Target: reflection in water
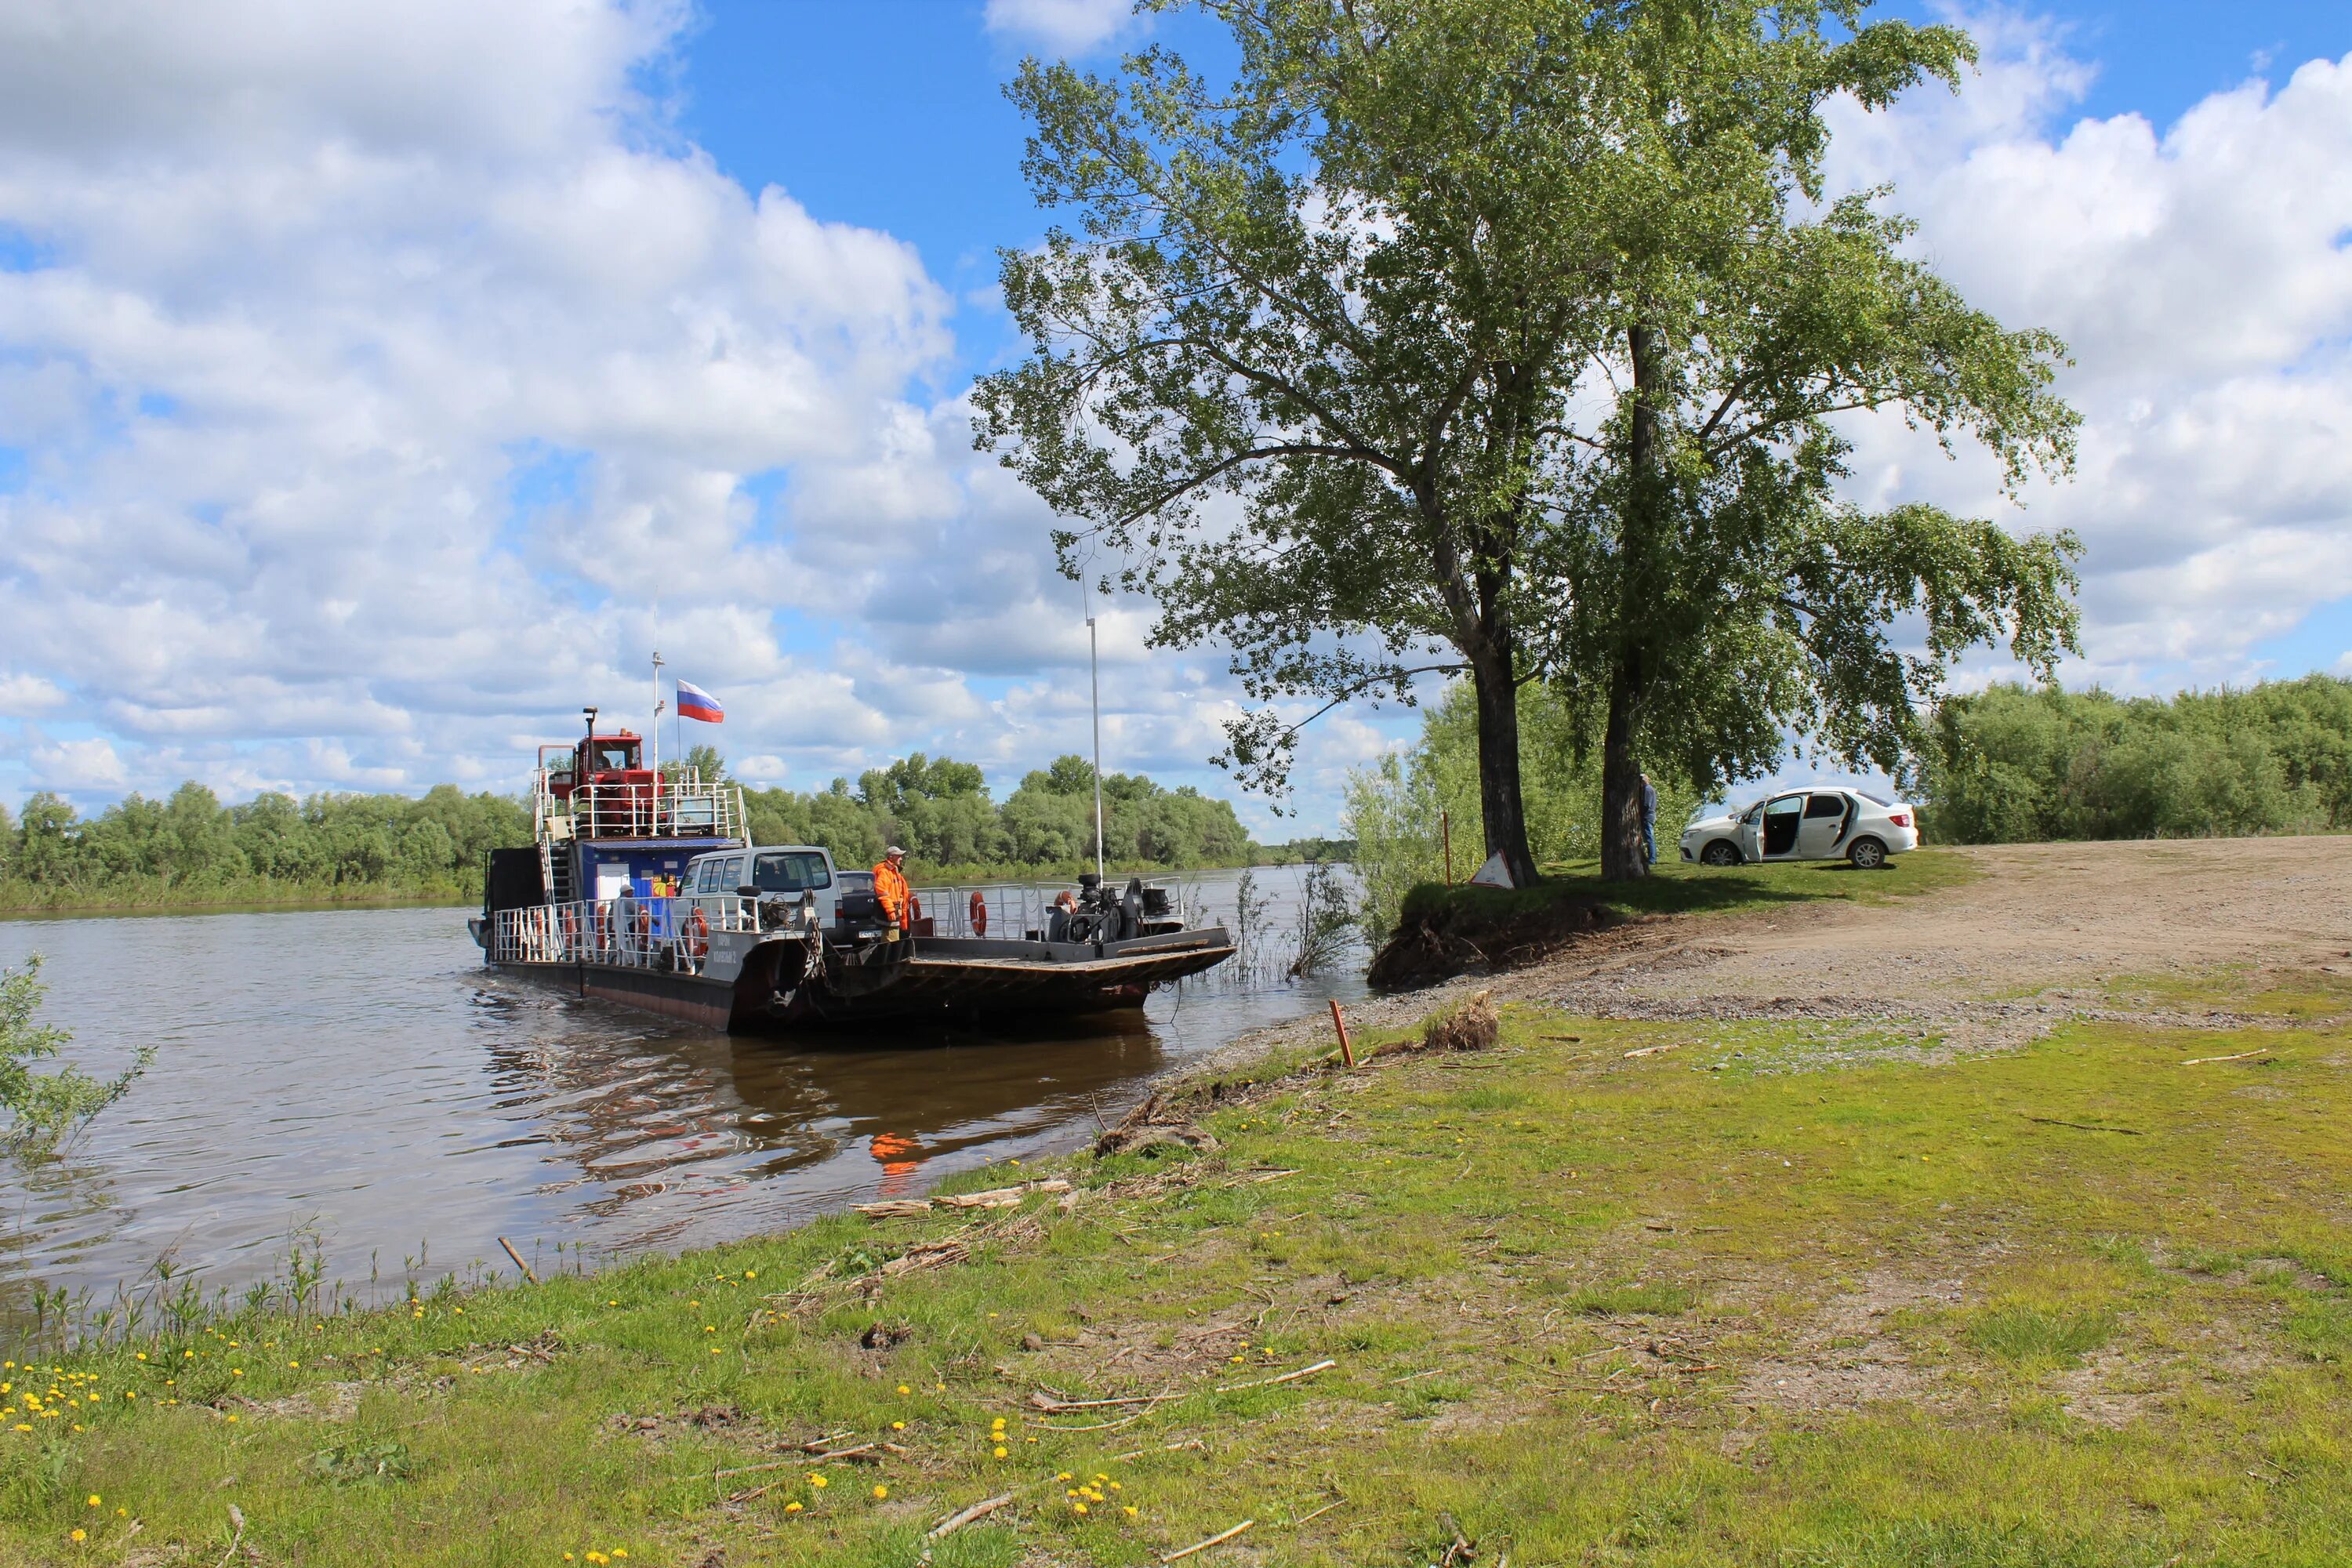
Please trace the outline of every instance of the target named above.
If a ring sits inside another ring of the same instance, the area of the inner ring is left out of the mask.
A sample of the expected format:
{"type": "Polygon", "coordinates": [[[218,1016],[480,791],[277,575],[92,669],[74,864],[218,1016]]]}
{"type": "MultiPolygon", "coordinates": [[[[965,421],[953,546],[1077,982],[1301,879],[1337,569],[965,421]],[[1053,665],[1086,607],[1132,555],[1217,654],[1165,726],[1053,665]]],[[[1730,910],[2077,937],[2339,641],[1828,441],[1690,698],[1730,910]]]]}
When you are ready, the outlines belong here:
{"type": "MultiPolygon", "coordinates": [[[[142,1038],[159,1046],[155,1067],[61,1164],[0,1172],[0,1313],[20,1305],[36,1284],[109,1295],[166,1255],[215,1289],[275,1275],[301,1228],[325,1238],[330,1275],[362,1284],[492,1258],[501,1234],[530,1258],[556,1247],[601,1256],[704,1244],[779,1227],[877,1195],[908,1195],[956,1171],[1035,1149],[1075,1145],[1125,1110],[1151,1077],[1264,1022],[1321,1005],[1328,988],[1234,988],[1213,977],[1154,997],[1145,1012],[989,1031],[898,1026],[892,1033],[758,1038],[711,1035],[482,969],[457,910],[411,910],[0,922],[0,963],[44,952],[51,1020],[70,1027],[91,1070],[102,1072],[142,1038]]],[[[1202,879],[1210,908],[1231,907],[1231,877],[1202,879]]],[[[1260,888],[1293,899],[1296,873],[1259,871],[1260,888]]],[[[1356,994],[1351,967],[1338,994],[1356,994]]]]}

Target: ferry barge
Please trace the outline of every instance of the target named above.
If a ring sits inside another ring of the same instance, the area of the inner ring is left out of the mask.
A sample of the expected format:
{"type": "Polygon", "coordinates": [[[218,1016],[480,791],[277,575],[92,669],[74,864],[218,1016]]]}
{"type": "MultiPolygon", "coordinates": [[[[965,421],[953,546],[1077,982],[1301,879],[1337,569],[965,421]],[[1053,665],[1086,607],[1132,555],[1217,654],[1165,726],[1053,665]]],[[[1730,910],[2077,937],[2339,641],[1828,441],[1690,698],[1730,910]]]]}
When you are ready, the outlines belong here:
{"type": "Polygon", "coordinates": [[[1153,987],[1214,967],[1235,951],[1223,926],[1190,924],[1180,896],[1136,878],[1116,889],[1087,875],[1076,889],[1014,884],[918,888],[903,928],[887,922],[864,873],[842,871],[821,847],[752,845],[740,787],[682,768],[667,775],[643,764],[642,738],[626,730],[599,734],[593,708],[583,741],[541,748],[533,785],[534,845],[490,852],[482,914],[468,924],[488,964],[576,992],[673,1016],[715,1030],[749,1031],[915,1018],[973,1021],[992,1016],[1092,1013],[1139,1007],[1153,987]]]}

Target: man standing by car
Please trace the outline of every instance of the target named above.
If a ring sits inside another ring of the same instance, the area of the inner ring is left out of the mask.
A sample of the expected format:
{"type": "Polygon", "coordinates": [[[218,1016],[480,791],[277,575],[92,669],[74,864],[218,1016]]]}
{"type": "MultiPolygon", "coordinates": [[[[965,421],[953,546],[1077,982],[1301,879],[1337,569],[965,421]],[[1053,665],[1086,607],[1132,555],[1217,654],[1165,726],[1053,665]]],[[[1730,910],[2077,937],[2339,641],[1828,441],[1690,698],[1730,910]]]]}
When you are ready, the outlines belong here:
{"type": "Polygon", "coordinates": [[[907,926],[911,890],[901,868],[908,851],[894,844],[887,848],[885,859],[873,868],[874,890],[889,926],[888,940],[896,941],[907,926]]]}
{"type": "Polygon", "coordinates": [[[1641,774],[1642,791],[1642,831],[1647,864],[1654,865],[1656,858],[1654,828],[1658,797],[1656,790],[1648,774],[1644,772],[1641,774]]]}

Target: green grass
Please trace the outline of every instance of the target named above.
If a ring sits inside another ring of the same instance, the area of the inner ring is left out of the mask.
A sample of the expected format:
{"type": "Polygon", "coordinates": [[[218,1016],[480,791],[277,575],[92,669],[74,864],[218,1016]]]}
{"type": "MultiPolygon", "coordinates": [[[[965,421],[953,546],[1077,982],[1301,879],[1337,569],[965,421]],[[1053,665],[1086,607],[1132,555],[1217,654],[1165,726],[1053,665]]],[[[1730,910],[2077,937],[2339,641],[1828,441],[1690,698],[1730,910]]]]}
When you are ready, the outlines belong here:
{"type": "MultiPolygon", "coordinates": [[[[1391,1056],[1346,1077],[1272,1061],[1198,1108],[1224,1147],[1206,1159],[1068,1161],[1076,1204],[876,1221],[852,1216],[685,1258],[342,1319],[249,1318],[197,1335],[0,1370],[61,1414],[0,1424],[0,1563],[219,1562],[236,1505],[263,1563],[552,1565],[596,1551],[631,1564],[912,1564],[941,1516],[1006,1491],[1015,1502],[930,1546],[934,1564],[1139,1564],[1253,1519],[1209,1563],[1414,1564],[1436,1561],[1455,1521],[1487,1563],[1942,1568],[2339,1563],[2352,1558],[2352,1035],[2310,1026],[2272,1059],[2184,1068],[2171,1031],[2078,1023],[2022,1052],[1933,1064],[1853,1058],[1827,1029],[1745,1025],[1736,1071],[1693,1060],[1723,1026],[1580,1020],[1508,1010],[1501,1048],[1475,1058],[1391,1056]],[[959,1230],[978,1243],[965,1262],[892,1274],[887,1261],[959,1230]],[[880,1466],[813,1463],[788,1445],[896,1443],[880,1466]],[[1146,1402],[1047,1412],[1034,1396],[1146,1402]],[[2031,1118],[2137,1129],[2102,1135],[2031,1118]]],[[[1005,1167],[961,1177],[965,1188],[1040,1173],[1005,1167]]]]}
{"type": "Polygon", "coordinates": [[[1952,850],[1927,849],[1896,858],[1877,871],[1862,872],[1841,861],[1712,868],[1662,859],[1640,882],[1609,882],[1601,878],[1597,861],[1550,862],[1543,868],[1545,879],[1533,889],[1505,889],[1469,885],[1421,884],[1409,892],[1402,907],[1406,916],[1428,913],[1444,905],[1488,922],[1539,913],[1559,904],[1596,900],[1622,915],[1733,913],[1829,899],[1871,903],[1963,885],[1979,874],[1971,859],[1952,850]]]}

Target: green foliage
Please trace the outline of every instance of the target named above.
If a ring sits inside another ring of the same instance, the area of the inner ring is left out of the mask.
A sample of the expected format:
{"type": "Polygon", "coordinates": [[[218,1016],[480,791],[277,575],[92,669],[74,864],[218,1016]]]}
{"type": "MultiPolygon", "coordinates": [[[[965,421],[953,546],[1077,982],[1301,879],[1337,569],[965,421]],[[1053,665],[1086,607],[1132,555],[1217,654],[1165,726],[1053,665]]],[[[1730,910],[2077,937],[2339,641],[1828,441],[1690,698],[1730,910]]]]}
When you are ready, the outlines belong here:
{"type": "Polygon", "coordinates": [[[2002,684],[1940,704],[1920,773],[1928,829],[1943,840],[1975,843],[2308,832],[2352,827],[2352,681],[2315,674],[2299,679],[2262,683],[2249,689],[2184,692],[2170,700],[2119,699],[2097,689],[2074,693],[2002,684]]]}
{"type": "MultiPolygon", "coordinates": [[[[846,779],[835,779],[828,790],[802,794],[780,788],[744,791],[754,838],[762,843],[806,843],[828,848],[844,865],[871,865],[892,842],[907,847],[919,871],[946,868],[1023,870],[1091,864],[1096,847],[1092,769],[1084,758],[1070,754],[1028,774],[1001,807],[991,800],[978,765],[918,754],[862,774],[854,792],[846,779]]],[[[1114,866],[1176,868],[1249,864],[1257,850],[1228,802],[1205,797],[1190,785],[1170,790],[1141,775],[1115,773],[1103,778],[1106,858],[1114,866]]]]}
{"type": "Polygon", "coordinates": [[[1906,221],[1878,210],[1883,190],[1827,199],[1822,178],[1832,99],[1876,110],[1921,80],[1954,82],[1975,51],[1958,28],[1864,22],[1864,3],[1592,5],[1573,0],[1423,0],[1414,5],[1333,5],[1327,0],[1235,0],[1209,7],[1236,44],[1236,79],[1213,83],[1164,47],[1129,58],[1113,79],[1029,60],[1010,92],[1034,126],[1024,170],[1041,202],[1078,216],[1034,250],[1003,252],[1002,285],[1030,358],[977,384],[975,435],[1066,519],[1060,560],[1075,576],[1101,551],[1118,562],[1108,582],[1157,598],[1156,644],[1223,643],[1260,710],[1229,725],[1229,758],[1254,784],[1280,787],[1297,725],[1283,702],[1407,696],[1419,673],[1467,673],[1479,693],[1481,841],[1527,879],[1535,870],[1518,795],[1517,693],[1541,676],[1606,731],[1610,875],[1636,876],[1633,757],[1667,757],[1701,784],[1769,770],[1791,729],[1892,768],[1916,738],[1916,710],[1964,647],[1998,640],[2038,669],[2074,642],[2070,536],[2022,538],[1918,504],[1870,514],[1838,499],[1850,447],[1833,421],[1853,408],[1895,410],[1948,446],[1967,437],[1990,449],[2008,482],[2070,462],[2074,416],[2048,391],[2063,348],[2045,333],[2004,331],[1912,257],[1906,221]]]}
{"type": "Polygon", "coordinates": [[[56,1058],[71,1038],[69,1031],[35,1022],[47,989],[37,979],[42,959],[36,952],[20,967],[0,969],[0,1107],[11,1119],[0,1138],[15,1153],[47,1153],[68,1136],[121,1098],[153,1058],[153,1045],[141,1045],[132,1065],[114,1079],[100,1079],[69,1064],[46,1073],[36,1070],[32,1063],[56,1058]]]}
{"type": "MultiPolygon", "coordinates": [[[[1482,864],[1477,711],[1470,685],[1456,681],[1424,712],[1420,742],[1402,758],[1391,752],[1374,767],[1351,771],[1344,799],[1342,824],[1356,841],[1355,867],[1362,889],[1365,929],[1377,934],[1391,930],[1406,893],[1419,883],[1443,884],[1446,874],[1444,827],[1451,824],[1454,879],[1465,881],[1482,864]]],[[[1596,859],[1601,856],[1602,811],[1600,749],[1587,719],[1549,683],[1524,689],[1517,701],[1523,798],[1529,847],[1538,863],[1596,859]]],[[[1662,852],[1666,854],[1699,795],[1663,765],[1650,770],[1659,794],[1657,819],[1662,852]]]]}
{"type": "Polygon", "coordinates": [[[32,795],[14,833],[0,832],[0,907],[275,901],[303,898],[386,897],[458,899],[479,894],[485,852],[530,840],[529,808],[514,798],[482,793],[468,796],[445,784],[422,795],[317,794],[301,802],[275,792],[227,808],[205,787],[189,781],[163,802],[133,794],[94,817],[82,819],[69,803],[48,792],[32,795]]]}

